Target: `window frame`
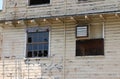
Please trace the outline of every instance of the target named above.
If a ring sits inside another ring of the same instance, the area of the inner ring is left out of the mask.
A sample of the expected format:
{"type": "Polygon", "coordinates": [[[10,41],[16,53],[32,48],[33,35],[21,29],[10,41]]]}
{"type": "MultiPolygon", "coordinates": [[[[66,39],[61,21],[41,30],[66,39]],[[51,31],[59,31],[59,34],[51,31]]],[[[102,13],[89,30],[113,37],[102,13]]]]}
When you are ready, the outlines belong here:
{"type": "MultiPolygon", "coordinates": [[[[91,38],[89,37],[90,33],[90,26],[88,25],[87,24],[88,28],[88,37],[77,37],[77,34],[76,36],[75,45],[76,43],[75,50],[75,57],[84,57],[82,56],[87,57],[95,57],[104,56],[105,54],[105,42],[104,38],[105,40],[104,35],[104,22],[101,27],[102,27],[102,34],[101,32],[102,36],[101,38],[94,38],[94,39],[99,40],[99,39],[103,40],[103,52],[99,55],[91,55],[93,54],[89,55],[77,55],[77,41],[81,40],[79,41],[89,40],[93,40],[93,38],[91,38]]],[[[78,27],[80,25],[75,26],[78,27]]],[[[81,24],[80,26],[82,26],[81,24]]],[[[84,24],[83,25],[84,27],[84,24]]],[[[85,23],[85,25],[86,25],[86,24],[85,23]]],[[[76,30],[75,29],[75,31],[76,31],[76,30]]]]}
{"type": "Polygon", "coordinates": [[[50,2],[49,3],[41,4],[36,4],[32,5],[30,4],[30,0],[28,0],[28,6],[32,7],[33,6],[45,6],[50,5],[52,1],[50,0],[50,2]]]}
{"type": "MultiPolygon", "coordinates": [[[[47,27],[39,27],[42,28],[48,28],[48,34],[49,32],[48,37],[48,50],[47,48],[48,52],[48,55],[47,56],[37,57],[30,57],[26,56],[28,55],[28,48],[27,50],[28,47],[28,43],[29,45],[28,40],[28,34],[31,33],[40,33],[38,32],[28,32],[26,29],[26,48],[25,55],[25,59],[35,59],[48,58],[50,57],[50,27],[49,26],[47,27]]],[[[30,28],[34,28],[32,27],[30,27],[30,28]]],[[[28,27],[28,28],[29,28],[29,27],[28,27]]]]}
{"type": "Polygon", "coordinates": [[[77,25],[76,28],[76,38],[88,38],[89,36],[89,25],[77,25]],[[78,34],[77,35],[78,31],[78,27],[86,27],[87,28],[86,31],[86,35],[84,36],[77,36],[78,34]]]}

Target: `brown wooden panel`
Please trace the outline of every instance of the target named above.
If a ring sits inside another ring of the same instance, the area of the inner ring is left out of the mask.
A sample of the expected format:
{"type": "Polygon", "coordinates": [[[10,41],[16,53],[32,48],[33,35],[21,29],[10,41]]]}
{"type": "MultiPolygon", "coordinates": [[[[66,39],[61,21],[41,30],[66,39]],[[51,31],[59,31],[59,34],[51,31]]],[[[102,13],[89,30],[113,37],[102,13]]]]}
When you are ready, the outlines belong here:
{"type": "Polygon", "coordinates": [[[100,55],[104,55],[104,39],[90,39],[88,40],[76,40],[76,56],[87,56],[100,55]]]}

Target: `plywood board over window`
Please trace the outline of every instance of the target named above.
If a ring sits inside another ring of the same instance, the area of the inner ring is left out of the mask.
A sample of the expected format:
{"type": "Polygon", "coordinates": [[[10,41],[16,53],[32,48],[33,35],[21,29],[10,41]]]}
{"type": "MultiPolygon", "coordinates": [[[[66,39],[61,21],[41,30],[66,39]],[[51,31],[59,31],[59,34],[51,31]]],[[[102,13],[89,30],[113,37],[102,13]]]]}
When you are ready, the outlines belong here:
{"type": "Polygon", "coordinates": [[[89,26],[91,25],[85,27],[85,25],[81,26],[83,25],[78,25],[76,29],[76,36],[78,36],[80,37],[77,37],[76,42],[76,56],[95,56],[104,55],[104,43],[103,32],[104,34],[103,30],[103,26],[101,25],[96,26],[98,25],[93,25],[89,26]],[[86,38],[83,36],[87,36],[87,38],[86,38]],[[84,38],[83,40],[82,37],[84,37],[84,38]],[[88,28],[90,29],[87,29],[88,28]],[[89,34],[86,34],[87,33],[89,34]]]}

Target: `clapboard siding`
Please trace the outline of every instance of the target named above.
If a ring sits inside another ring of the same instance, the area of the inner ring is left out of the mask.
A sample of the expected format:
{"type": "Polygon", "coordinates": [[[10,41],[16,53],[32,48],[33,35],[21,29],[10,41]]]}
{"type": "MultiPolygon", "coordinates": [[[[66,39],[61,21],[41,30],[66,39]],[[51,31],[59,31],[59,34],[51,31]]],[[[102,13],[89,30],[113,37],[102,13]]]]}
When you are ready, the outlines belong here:
{"type": "MultiPolygon", "coordinates": [[[[3,50],[2,55],[8,57],[8,56],[11,58],[2,59],[0,62],[0,71],[1,71],[0,75],[1,79],[3,78],[2,72],[3,73],[5,73],[4,77],[5,79],[9,79],[11,77],[6,75],[10,75],[10,73],[14,73],[12,78],[16,78],[18,77],[18,70],[22,75],[20,76],[24,79],[25,78],[37,78],[43,76],[47,77],[51,77],[60,79],[64,79],[63,77],[65,77],[65,79],[80,79],[80,78],[85,79],[99,79],[103,78],[108,79],[119,79],[120,75],[120,70],[119,72],[120,64],[117,62],[120,62],[120,55],[119,51],[120,51],[119,47],[120,43],[119,38],[120,37],[119,30],[120,29],[119,24],[120,24],[119,21],[116,21],[110,22],[106,20],[106,22],[104,22],[104,36],[105,34],[104,43],[105,55],[103,56],[83,56],[77,57],[75,56],[76,46],[76,40],[78,40],[76,37],[76,28],[77,24],[76,23],[67,21],[68,22],[64,24],[58,23],[54,23],[49,26],[50,28],[50,45],[49,47],[50,51],[50,56],[47,58],[40,58],[40,60],[37,60],[37,61],[33,59],[28,62],[32,63],[29,65],[27,64],[24,58],[26,49],[26,32],[25,28],[20,28],[14,27],[10,28],[5,28],[2,30],[3,36],[3,50]],[[17,74],[14,74],[16,71],[15,69],[11,70],[13,67],[17,67],[21,68],[21,70],[17,69],[17,70],[17,74]],[[20,60],[16,58],[16,59],[12,58],[12,56],[17,56],[15,57],[22,58],[20,60]],[[4,64],[3,62],[4,60],[4,64]]],[[[101,33],[103,32],[102,28],[103,24],[101,22],[95,23],[94,22],[94,21],[90,23],[90,31],[92,31],[91,34],[90,38],[94,39],[96,37],[101,38],[103,37],[101,33]],[[96,31],[94,30],[95,28],[96,30],[96,31]]]]}
{"type": "Polygon", "coordinates": [[[25,47],[26,40],[25,42],[26,38],[25,40],[26,37],[24,36],[26,36],[25,29],[18,29],[20,30],[13,28],[15,29],[4,29],[3,38],[3,57],[4,55],[7,56],[11,56],[22,57],[23,58],[24,57],[25,49],[26,45],[25,47]]]}
{"type": "MultiPolygon", "coordinates": [[[[119,62],[119,58],[120,58],[119,56],[116,58],[116,54],[117,55],[120,55],[119,50],[119,45],[120,41],[119,40],[115,41],[117,39],[119,39],[119,33],[116,32],[119,32],[119,24],[115,24],[111,22],[110,24],[112,24],[111,26],[107,24],[110,22],[106,23],[105,24],[105,55],[103,56],[98,57],[93,56],[91,57],[87,56],[83,57],[75,57],[75,39],[73,40],[74,39],[69,39],[65,40],[67,41],[66,45],[67,43],[66,55],[67,63],[65,68],[66,72],[66,79],[81,79],[79,78],[88,79],[86,78],[93,79],[106,78],[110,79],[114,78],[118,79],[120,75],[119,74],[119,68],[120,64],[116,63],[119,62]],[[113,67],[116,66],[116,68],[113,67]],[[115,60],[112,59],[114,59],[115,57],[115,60]],[[110,39],[110,43],[109,41],[110,39]]],[[[102,37],[104,36],[98,34],[102,32],[103,31],[99,29],[102,28],[103,28],[101,23],[97,25],[95,25],[91,23],[91,32],[92,30],[94,35],[95,34],[94,31],[98,26],[97,33],[99,33],[94,36],[97,37],[95,36],[102,37]]],[[[69,35],[65,35],[71,38],[75,38],[75,35],[67,34],[69,35]]],[[[91,37],[92,39],[92,36],[91,37]]]]}
{"type": "Polygon", "coordinates": [[[92,13],[105,12],[114,11],[118,11],[119,9],[119,5],[120,1],[118,0],[113,0],[115,1],[109,0],[105,0],[85,2],[82,3],[77,0],[49,0],[51,1],[50,4],[46,5],[30,6],[29,5],[29,0],[24,1],[24,0],[19,1],[13,0],[4,0],[3,10],[0,13],[0,19],[2,20],[6,20],[4,19],[8,20],[24,18],[24,19],[26,18],[30,18],[47,17],[57,16],[68,15],[72,15],[81,14],[92,13]]]}
{"type": "Polygon", "coordinates": [[[103,12],[116,11],[120,9],[119,7],[120,1],[120,0],[106,0],[93,2],[81,3],[77,1],[79,0],[51,0],[51,3],[48,5],[28,6],[28,0],[5,0],[4,3],[7,6],[4,6],[3,11],[0,11],[0,20],[13,20],[20,19],[20,18],[24,19],[33,18],[39,18],[39,21],[35,19],[34,21],[38,22],[37,23],[33,23],[29,20],[25,20],[19,24],[19,23],[14,24],[14,21],[10,24],[6,24],[6,23],[0,21],[0,41],[1,39],[0,48],[0,57],[1,55],[0,64],[0,79],[34,79],[42,78],[47,79],[120,79],[120,25],[120,21],[119,16],[115,16],[114,12],[113,14],[100,14],[104,16],[100,18],[100,15],[89,15],[89,13],[103,12]],[[49,57],[45,58],[29,59],[25,58],[26,50],[26,43],[27,39],[26,34],[26,28],[29,27],[35,27],[37,26],[44,27],[49,26],[50,30],[49,43],[49,57]],[[98,56],[76,56],[76,40],[82,39],[90,39],[103,38],[104,36],[104,55],[98,56]],[[89,26],[89,37],[85,38],[76,38],[76,27],[79,23],[80,25],[84,24],[88,24],[89,26]],[[82,14],[88,14],[88,15],[86,19],[84,15],[79,16],[78,15],[82,14]],[[72,18],[65,15],[76,15],[72,17],[72,18]],[[49,17],[51,18],[46,18],[46,22],[43,18],[40,17],[49,17]],[[52,16],[62,16],[57,18],[52,16]]]}

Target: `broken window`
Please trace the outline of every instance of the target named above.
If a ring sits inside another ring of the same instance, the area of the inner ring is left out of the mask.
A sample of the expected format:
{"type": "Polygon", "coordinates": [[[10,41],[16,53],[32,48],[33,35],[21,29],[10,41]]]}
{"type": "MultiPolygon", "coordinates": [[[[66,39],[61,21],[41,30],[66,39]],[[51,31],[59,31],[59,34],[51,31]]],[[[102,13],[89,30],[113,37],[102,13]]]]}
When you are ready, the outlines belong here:
{"type": "Polygon", "coordinates": [[[49,50],[48,52],[49,40],[49,32],[48,28],[30,28],[28,29],[27,30],[27,52],[26,57],[28,58],[43,57],[48,57],[48,54],[49,50]]]}
{"type": "Polygon", "coordinates": [[[29,3],[29,5],[37,5],[46,4],[50,4],[50,0],[30,0],[29,3]]]}
{"type": "Polygon", "coordinates": [[[79,34],[78,33],[79,37],[76,38],[76,56],[93,56],[104,55],[104,42],[103,31],[103,27],[101,26],[89,26],[89,30],[87,30],[87,27],[78,25],[76,28],[76,31],[78,31],[76,34],[76,36],[78,32],[79,34]],[[79,27],[81,28],[78,28],[79,27]],[[87,34],[88,33],[90,34],[87,34]]]}

